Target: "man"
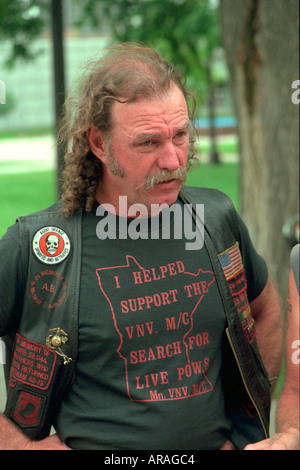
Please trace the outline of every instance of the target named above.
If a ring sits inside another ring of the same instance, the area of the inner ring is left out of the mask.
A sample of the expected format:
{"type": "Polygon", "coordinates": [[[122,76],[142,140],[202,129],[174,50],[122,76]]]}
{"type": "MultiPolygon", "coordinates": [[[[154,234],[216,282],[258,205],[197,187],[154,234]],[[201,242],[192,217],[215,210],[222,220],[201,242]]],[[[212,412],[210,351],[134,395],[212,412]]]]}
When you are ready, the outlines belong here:
{"type": "Polygon", "coordinates": [[[193,115],[189,108],[191,97],[178,70],[149,48],[125,44],[111,48],[103,58],[93,64],[83,88],[76,96],[62,127],[63,138],[72,137],[72,147],[67,155],[62,210],[59,204],[40,213],[20,219],[3,238],[1,244],[1,266],[3,282],[9,293],[1,303],[1,334],[10,346],[12,359],[7,375],[8,403],[1,421],[1,445],[8,448],[133,450],[138,449],[224,449],[241,448],[268,435],[269,378],[277,377],[281,352],[281,322],[278,301],[264,262],[254,250],[245,227],[226,196],[214,190],[183,188],[187,170],[192,163],[194,154],[191,126],[193,115]],[[57,434],[46,437],[52,424],[57,434]],[[258,356],[257,341],[264,364],[258,356]]]}

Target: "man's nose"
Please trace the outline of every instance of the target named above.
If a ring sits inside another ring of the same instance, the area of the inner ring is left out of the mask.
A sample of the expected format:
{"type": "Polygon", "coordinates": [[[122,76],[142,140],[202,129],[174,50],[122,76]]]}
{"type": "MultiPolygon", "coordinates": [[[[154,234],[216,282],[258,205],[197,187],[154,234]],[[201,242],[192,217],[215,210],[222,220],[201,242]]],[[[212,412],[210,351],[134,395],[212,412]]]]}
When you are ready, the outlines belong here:
{"type": "Polygon", "coordinates": [[[165,144],[161,150],[160,155],[158,159],[158,167],[161,169],[166,169],[172,171],[176,170],[179,168],[180,164],[177,152],[173,142],[169,142],[165,144]]]}

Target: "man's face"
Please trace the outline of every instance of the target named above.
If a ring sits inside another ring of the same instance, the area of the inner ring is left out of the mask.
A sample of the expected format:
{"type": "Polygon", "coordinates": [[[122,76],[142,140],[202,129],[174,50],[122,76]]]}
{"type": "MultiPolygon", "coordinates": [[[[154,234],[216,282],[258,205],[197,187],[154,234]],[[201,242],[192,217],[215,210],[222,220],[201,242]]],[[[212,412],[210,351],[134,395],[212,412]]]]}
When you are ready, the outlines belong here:
{"type": "Polygon", "coordinates": [[[131,103],[123,103],[115,102],[112,107],[112,119],[113,125],[110,144],[104,146],[105,150],[101,158],[104,165],[103,178],[100,183],[96,196],[99,203],[111,203],[117,208],[119,196],[127,196],[128,206],[138,203],[143,204],[150,210],[152,204],[173,204],[176,200],[182,184],[185,180],[185,172],[189,143],[189,120],[188,111],[185,99],[180,90],[174,85],[168,93],[159,98],[148,100],[141,99],[131,103]]]}

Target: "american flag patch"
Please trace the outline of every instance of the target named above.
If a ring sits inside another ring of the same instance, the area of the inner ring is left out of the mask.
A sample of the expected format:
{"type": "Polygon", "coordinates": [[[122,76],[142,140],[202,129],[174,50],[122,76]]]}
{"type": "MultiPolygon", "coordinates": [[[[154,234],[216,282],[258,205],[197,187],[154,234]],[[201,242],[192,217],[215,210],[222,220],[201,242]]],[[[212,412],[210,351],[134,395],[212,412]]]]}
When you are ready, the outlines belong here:
{"type": "Polygon", "coordinates": [[[254,322],[251,312],[247,294],[247,283],[238,242],[236,244],[224,252],[218,255],[226,279],[240,320],[249,344],[253,342],[256,337],[256,334],[254,322]]]}
{"type": "Polygon", "coordinates": [[[219,255],[219,259],[225,275],[226,279],[228,280],[232,277],[236,275],[242,268],[242,262],[241,255],[238,242],[235,245],[219,255]]]}

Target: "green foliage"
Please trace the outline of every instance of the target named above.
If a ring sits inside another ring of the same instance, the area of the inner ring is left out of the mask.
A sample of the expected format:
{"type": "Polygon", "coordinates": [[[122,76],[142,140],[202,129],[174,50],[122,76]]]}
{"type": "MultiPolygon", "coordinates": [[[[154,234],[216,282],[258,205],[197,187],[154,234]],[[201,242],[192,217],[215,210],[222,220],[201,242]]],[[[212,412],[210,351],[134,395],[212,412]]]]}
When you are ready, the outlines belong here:
{"type": "Polygon", "coordinates": [[[118,0],[113,2],[108,0],[77,0],[83,10],[81,24],[88,21],[98,28],[102,26],[108,27],[114,39],[120,42],[137,42],[146,44],[154,48],[168,60],[178,66],[187,77],[189,86],[197,90],[203,97],[207,90],[207,69],[211,67],[211,61],[214,50],[220,43],[217,9],[214,3],[210,0],[118,0]]]}
{"type": "MultiPolygon", "coordinates": [[[[72,0],[77,3],[78,19],[75,24],[78,28],[88,24],[98,32],[110,33],[114,42],[134,42],[145,43],[154,48],[168,60],[177,65],[187,77],[189,87],[197,92],[198,98],[205,101],[209,85],[207,75],[212,76],[211,70],[211,62],[215,48],[220,45],[219,29],[217,8],[215,0],[79,0],[72,0]]],[[[34,50],[33,41],[41,34],[50,15],[50,3],[43,0],[0,0],[1,21],[0,26],[0,39],[9,40],[11,47],[9,55],[6,59],[6,65],[12,66],[17,59],[32,60],[39,51],[34,50]]]]}
{"type": "Polygon", "coordinates": [[[6,59],[6,66],[12,66],[16,59],[32,60],[36,56],[37,52],[34,52],[31,47],[32,41],[40,35],[44,27],[43,10],[48,7],[42,0],[0,0],[0,10],[1,14],[0,31],[0,39],[5,40],[9,40],[11,47],[9,55],[6,59]]]}

